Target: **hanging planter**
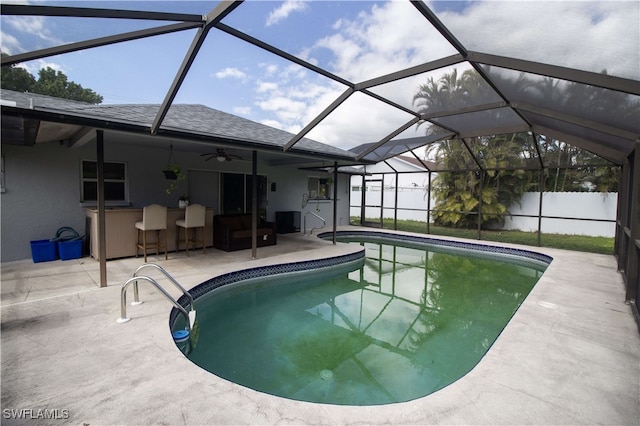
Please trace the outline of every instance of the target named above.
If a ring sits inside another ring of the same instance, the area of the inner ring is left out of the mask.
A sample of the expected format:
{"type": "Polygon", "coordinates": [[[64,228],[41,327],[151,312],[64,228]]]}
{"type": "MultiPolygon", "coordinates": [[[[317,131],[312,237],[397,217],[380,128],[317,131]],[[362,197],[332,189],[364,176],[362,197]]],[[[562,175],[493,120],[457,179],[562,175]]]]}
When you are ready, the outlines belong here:
{"type": "Polygon", "coordinates": [[[176,162],[173,156],[173,147],[174,146],[170,145],[170,152],[167,165],[163,170],[164,177],[168,180],[178,180],[181,175],[179,166],[176,162]]]}
{"type": "Polygon", "coordinates": [[[166,169],[164,170],[163,171],[166,180],[177,180],[178,176],[175,170],[166,169]]]}
{"type": "Polygon", "coordinates": [[[181,173],[181,169],[175,160],[173,156],[173,148],[170,144],[170,152],[168,161],[167,166],[162,170],[166,180],[172,181],[166,191],[167,194],[171,194],[177,187],[177,183],[174,181],[185,179],[185,175],[181,173]]]}

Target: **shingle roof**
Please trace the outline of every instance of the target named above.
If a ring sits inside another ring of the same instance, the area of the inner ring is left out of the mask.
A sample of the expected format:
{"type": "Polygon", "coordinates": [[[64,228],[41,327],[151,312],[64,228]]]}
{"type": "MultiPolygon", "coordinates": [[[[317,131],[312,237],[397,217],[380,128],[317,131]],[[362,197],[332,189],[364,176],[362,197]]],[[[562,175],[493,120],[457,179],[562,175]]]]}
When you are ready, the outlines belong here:
{"type": "MultiPolygon", "coordinates": [[[[294,135],[278,129],[198,104],[174,104],[169,110],[160,129],[235,140],[241,142],[274,147],[284,147],[294,135]]],[[[91,104],[29,93],[23,93],[2,89],[2,99],[16,101],[17,107],[49,110],[68,113],[78,116],[149,128],[161,106],[156,104],[91,104]]],[[[302,151],[351,158],[355,158],[355,154],[308,138],[304,138],[296,144],[294,151],[302,151]]]]}

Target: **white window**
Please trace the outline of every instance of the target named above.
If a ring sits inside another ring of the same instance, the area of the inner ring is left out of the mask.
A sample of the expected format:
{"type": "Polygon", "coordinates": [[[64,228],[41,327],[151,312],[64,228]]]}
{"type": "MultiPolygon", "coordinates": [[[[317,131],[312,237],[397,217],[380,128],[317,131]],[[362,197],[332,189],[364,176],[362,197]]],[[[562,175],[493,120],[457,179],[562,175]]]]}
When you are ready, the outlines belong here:
{"type": "Polygon", "coordinates": [[[308,184],[309,200],[329,200],[331,197],[332,180],[327,178],[309,177],[308,180],[308,184]]]}
{"type": "MultiPolygon", "coordinates": [[[[126,163],[116,162],[104,162],[104,182],[105,202],[112,204],[126,203],[128,200],[127,168],[126,163]]],[[[82,160],[81,169],[81,202],[85,202],[89,203],[97,201],[97,162],[89,160],[82,160]]]]}

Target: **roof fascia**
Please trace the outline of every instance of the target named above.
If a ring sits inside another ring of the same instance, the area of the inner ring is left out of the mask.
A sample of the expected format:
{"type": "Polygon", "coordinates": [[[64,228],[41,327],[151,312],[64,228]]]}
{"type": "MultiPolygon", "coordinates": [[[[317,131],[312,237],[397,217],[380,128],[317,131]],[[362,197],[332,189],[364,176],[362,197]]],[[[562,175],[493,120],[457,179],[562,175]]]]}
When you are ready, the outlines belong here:
{"type": "Polygon", "coordinates": [[[27,118],[34,118],[42,121],[46,121],[83,126],[92,127],[99,129],[108,129],[130,131],[136,133],[143,129],[147,133],[148,129],[136,124],[120,122],[116,122],[111,119],[107,120],[94,117],[89,117],[72,114],[68,111],[49,109],[36,109],[6,106],[2,104],[1,109],[1,116],[19,116],[27,118]]]}
{"type": "MultiPolygon", "coordinates": [[[[202,134],[178,131],[176,130],[160,129],[156,136],[168,137],[191,142],[197,144],[199,143],[208,145],[215,144],[216,146],[220,145],[232,148],[284,154],[280,145],[265,144],[251,140],[245,140],[206,135],[202,134]]],[[[308,158],[314,161],[342,161],[350,163],[354,163],[354,158],[351,156],[326,153],[315,151],[307,151],[300,149],[296,149],[288,152],[290,154],[308,158]]]]}
{"type": "Polygon", "coordinates": [[[603,74],[535,62],[495,55],[477,52],[469,52],[468,59],[472,63],[489,65],[550,77],[617,91],[635,95],[640,95],[640,81],[603,74]]]}
{"type": "Polygon", "coordinates": [[[6,66],[57,55],[67,53],[129,41],[139,39],[181,31],[187,30],[200,27],[201,23],[186,22],[151,28],[109,36],[73,43],[12,55],[2,57],[0,62],[2,66],[6,66]]]}
{"type": "MultiPolygon", "coordinates": [[[[15,116],[44,121],[77,125],[95,129],[119,131],[147,136],[153,136],[176,139],[195,144],[222,146],[283,154],[281,146],[276,145],[264,144],[254,141],[235,139],[167,129],[159,129],[156,135],[150,135],[148,126],[105,119],[76,115],[67,111],[47,109],[32,109],[1,105],[1,116],[15,116]]],[[[307,151],[300,149],[294,149],[289,154],[310,158],[315,161],[341,161],[351,164],[355,163],[355,156],[331,154],[307,151]]]]}

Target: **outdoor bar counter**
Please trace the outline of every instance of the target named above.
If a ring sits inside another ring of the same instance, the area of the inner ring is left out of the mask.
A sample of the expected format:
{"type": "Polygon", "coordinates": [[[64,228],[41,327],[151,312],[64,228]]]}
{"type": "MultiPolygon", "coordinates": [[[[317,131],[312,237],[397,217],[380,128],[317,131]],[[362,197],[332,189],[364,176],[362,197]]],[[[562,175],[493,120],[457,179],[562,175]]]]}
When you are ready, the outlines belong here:
{"type": "MultiPolygon", "coordinates": [[[[135,227],[136,222],[142,221],[143,213],[143,208],[106,208],[105,213],[106,237],[106,258],[111,259],[136,256],[137,229],[135,227]]],[[[87,233],[89,237],[90,255],[99,261],[98,236],[98,210],[94,208],[86,208],[87,224],[87,233]]],[[[167,249],[169,253],[176,250],[175,240],[176,236],[176,221],[184,218],[185,208],[167,208],[167,249]]],[[[214,208],[207,208],[205,221],[206,243],[207,247],[213,246],[213,222],[214,208]]],[[[155,241],[156,231],[147,231],[147,241],[155,241]]],[[[184,235],[181,230],[181,240],[184,241],[184,235]]],[[[179,247],[184,251],[184,242],[179,247]]],[[[201,249],[197,246],[191,249],[196,250],[201,249]]],[[[148,250],[149,254],[156,251],[148,250]]]]}

